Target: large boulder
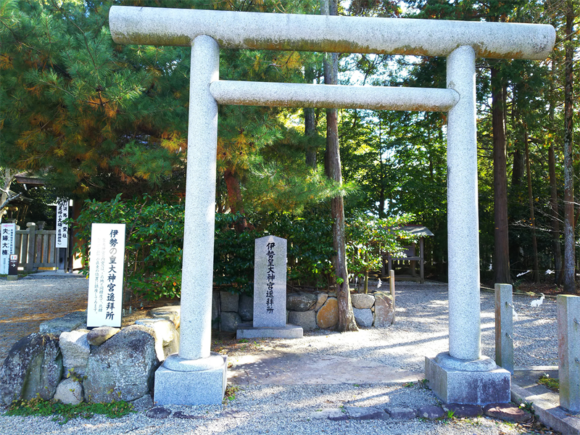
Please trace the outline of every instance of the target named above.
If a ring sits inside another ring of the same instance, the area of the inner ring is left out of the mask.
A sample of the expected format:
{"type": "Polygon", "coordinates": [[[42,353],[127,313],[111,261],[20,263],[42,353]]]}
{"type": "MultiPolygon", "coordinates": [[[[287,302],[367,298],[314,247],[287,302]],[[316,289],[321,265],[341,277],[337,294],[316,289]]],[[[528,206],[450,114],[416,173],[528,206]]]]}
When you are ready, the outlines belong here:
{"type": "Polygon", "coordinates": [[[315,311],[290,311],[288,317],[288,323],[294,325],[301,326],[304,331],[311,331],[317,329],[316,319],[316,315],[315,311]]]}
{"type": "Polygon", "coordinates": [[[99,346],[116,334],[121,331],[119,328],[104,326],[106,327],[101,327],[95,328],[89,331],[87,335],[87,340],[89,344],[95,346],[99,346]]]}
{"type": "Polygon", "coordinates": [[[149,315],[154,318],[165,319],[173,322],[176,328],[180,328],[180,318],[181,308],[179,304],[174,306],[168,306],[155,308],[149,311],[149,315]]]}
{"type": "Polygon", "coordinates": [[[330,329],[335,328],[338,322],[338,307],[337,298],[329,297],[324,305],[320,309],[316,314],[316,321],[318,325],[321,329],[330,329]]]}
{"type": "Polygon", "coordinates": [[[42,322],[39,326],[39,332],[43,334],[54,334],[59,335],[63,332],[69,332],[78,329],[83,329],[87,327],[87,312],[86,311],[79,311],[70,313],[62,317],[42,322]]]}
{"type": "Polygon", "coordinates": [[[238,312],[239,306],[239,294],[233,294],[229,292],[225,291],[220,291],[221,311],[232,312],[238,312]]]}
{"type": "Polygon", "coordinates": [[[312,310],[314,309],[318,300],[318,296],[314,294],[310,293],[291,293],[287,295],[287,310],[291,311],[295,311],[302,312],[312,310]]]}
{"type": "Polygon", "coordinates": [[[54,396],[54,400],[57,400],[64,404],[77,405],[83,401],[83,391],[82,384],[77,380],[72,378],[68,378],[61,381],[58,386],[56,392],[54,396]]]}
{"type": "Polygon", "coordinates": [[[39,396],[47,401],[53,397],[62,375],[63,369],[62,357],[59,346],[58,335],[34,333],[15,343],[11,349],[0,370],[0,400],[7,405],[16,399],[31,399],[39,396]]]}
{"type": "Polygon", "coordinates": [[[374,309],[375,307],[374,327],[385,327],[389,326],[394,323],[395,319],[395,305],[392,297],[390,293],[382,292],[375,292],[375,302],[374,309]]]}
{"type": "Polygon", "coordinates": [[[253,321],[253,309],[254,301],[252,297],[245,295],[241,295],[239,303],[239,314],[243,322],[244,321],[253,321]]]}
{"type": "Polygon", "coordinates": [[[375,301],[375,297],[371,295],[367,294],[352,294],[351,297],[353,307],[359,309],[370,309],[374,305],[375,301]]]}
{"type": "Polygon", "coordinates": [[[87,377],[83,383],[85,400],[90,402],[107,403],[118,400],[132,401],[141,397],[150,392],[153,385],[155,371],[160,364],[156,354],[154,331],[150,328],[140,325],[132,325],[122,330],[100,346],[93,348],[89,358],[87,369],[87,377]]]}
{"type": "Polygon", "coordinates": [[[373,326],[373,314],[371,309],[363,309],[353,308],[354,315],[356,323],[360,327],[368,328],[373,326]]]}
{"type": "Polygon", "coordinates": [[[153,329],[156,342],[156,354],[159,361],[164,361],[169,354],[177,352],[179,347],[175,351],[175,342],[180,341],[174,324],[172,321],[161,318],[148,318],[144,319],[136,320],[135,324],[144,326],[153,329]]]}
{"type": "Polygon", "coordinates": [[[90,351],[90,346],[87,337],[89,330],[76,330],[74,331],[60,333],[59,344],[63,358],[63,363],[66,377],[72,372],[73,372],[79,376],[85,376],[86,368],[90,351]]]}
{"type": "Polygon", "coordinates": [[[221,327],[221,331],[228,332],[236,332],[238,327],[241,322],[241,316],[236,312],[223,312],[222,310],[220,318],[221,327]]]}

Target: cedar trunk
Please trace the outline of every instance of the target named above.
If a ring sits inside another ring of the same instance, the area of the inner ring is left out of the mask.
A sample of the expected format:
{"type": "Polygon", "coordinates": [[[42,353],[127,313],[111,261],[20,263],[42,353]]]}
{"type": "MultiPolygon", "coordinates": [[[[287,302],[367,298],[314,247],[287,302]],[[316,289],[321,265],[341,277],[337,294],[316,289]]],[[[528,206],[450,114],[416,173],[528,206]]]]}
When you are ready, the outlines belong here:
{"type": "Polygon", "coordinates": [[[564,247],[563,281],[564,285],[564,292],[571,293],[575,292],[575,244],[574,235],[575,231],[574,224],[574,188],[573,147],[573,65],[574,49],[572,41],[574,16],[573,1],[567,0],[566,22],[565,65],[565,97],[564,120],[565,124],[564,147],[564,247]]]}
{"type": "Polygon", "coordinates": [[[508,222],[507,182],[506,165],[506,144],[504,120],[504,90],[500,80],[498,67],[491,67],[492,85],[492,118],[493,138],[494,172],[494,219],[495,225],[494,238],[495,242],[494,247],[494,261],[495,283],[511,283],[510,273],[509,250],[508,222]]]}
{"type": "Polygon", "coordinates": [[[560,221],[558,205],[558,194],[555,163],[554,136],[555,138],[554,125],[554,76],[555,69],[554,60],[552,57],[551,68],[550,95],[549,94],[550,107],[549,111],[551,130],[551,136],[549,152],[549,171],[551,198],[552,234],[552,242],[554,259],[555,273],[555,282],[560,285],[562,277],[562,258],[560,242],[560,230],[559,221],[560,221]]]}
{"type": "MultiPolygon", "coordinates": [[[[339,195],[331,200],[331,210],[333,221],[333,246],[336,254],[333,260],[337,281],[336,288],[338,307],[338,323],[337,330],[341,332],[358,330],[351,305],[346,258],[345,233],[345,221],[343,196],[339,195]]],[[[338,132],[338,110],[329,108],[326,112],[327,124],[327,135],[325,159],[325,165],[326,175],[337,183],[342,184],[342,179],[340,155],[338,132]]],[[[338,83],[338,53],[325,54],[324,68],[325,84],[334,85],[338,83]]],[[[322,13],[328,15],[338,15],[337,0],[321,0],[322,13]]]]}
{"type": "Polygon", "coordinates": [[[530,215],[532,230],[533,258],[533,277],[535,283],[539,283],[539,273],[538,254],[537,247],[536,228],[534,208],[534,203],[532,186],[531,169],[529,153],[529,139],[528,141],[527,127],[523,127],[527,130],[524,133],[525,153],[526,159],[527,179],[528,195],[530,211],[530,215]]]}
{"type": "MultiPolygon", "coordinates": [[[[228,200],[232,214],[238,213],[245,214],[239,181],[231,169],[227,169],[224,173],[224,179],[226,184],[228,195],[228,200]]],[[[237,232],[241,232],[248,228],[247,221],[245,216],[236,222],[235,227],[237,232]]]]}

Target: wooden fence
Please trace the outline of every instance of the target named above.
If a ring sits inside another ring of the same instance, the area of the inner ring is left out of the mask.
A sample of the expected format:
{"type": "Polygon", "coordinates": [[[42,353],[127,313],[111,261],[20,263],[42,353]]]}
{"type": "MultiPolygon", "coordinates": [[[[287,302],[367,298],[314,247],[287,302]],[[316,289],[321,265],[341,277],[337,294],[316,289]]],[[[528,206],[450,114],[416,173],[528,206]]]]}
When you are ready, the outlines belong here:
{"type": "MultiPolygon", "coordinates": [[[[42,230],[38,230],[36,224],[32,223],[27,223],[27,230],[17,229],[16,233],[15,248],[15,253],[19,255],[19,267],[21,267],[26,271],[34,271],[41,267],[51,268],[52,267],[59,268],[59,249],[55,248],[56,242],[56,231],[42,230]]],[[[62,248],[66,253],[62,261],[64,261],[64,269],[67,270],[68,254],[68,248],[62,248]]]]}

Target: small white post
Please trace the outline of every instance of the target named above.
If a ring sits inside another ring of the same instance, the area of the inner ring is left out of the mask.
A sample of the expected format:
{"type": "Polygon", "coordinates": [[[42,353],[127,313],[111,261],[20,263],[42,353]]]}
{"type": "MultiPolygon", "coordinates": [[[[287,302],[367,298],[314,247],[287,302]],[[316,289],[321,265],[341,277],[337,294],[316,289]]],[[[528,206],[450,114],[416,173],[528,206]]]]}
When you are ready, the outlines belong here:
{"type": "Polygon", "coordinates": [[[480,312],[478,214],[477,147],[475,69],[475,52],[471,46],[461,46],[451,53],[447,60],[447,87],[459,92],[460,100],[449,112],[447,129],[448,191],[448,233],[449,289],[449,343],[451,356],[463,360],[475,360],[480,358],[480,312]]]}
{"type": "Polygon", "coordinates": [[[513,327],[513,295],[512,286],[508,284],[495,284],[495,360],[497,365],[502,367],[514,374],[514,345],[513,336],[514,332],[513,327]]]}

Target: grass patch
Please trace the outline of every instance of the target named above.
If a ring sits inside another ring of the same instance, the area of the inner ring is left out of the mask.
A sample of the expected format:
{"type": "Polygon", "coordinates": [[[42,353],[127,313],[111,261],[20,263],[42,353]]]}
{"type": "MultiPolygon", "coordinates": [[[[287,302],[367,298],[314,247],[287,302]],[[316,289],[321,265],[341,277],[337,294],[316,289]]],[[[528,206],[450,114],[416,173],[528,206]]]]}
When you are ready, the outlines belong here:
{"type": "Polygon", "coordinates": [[[84,402],[77,405],[70,405],[52,401],[48,401],[38,398],[28,400],[19,400],[13,401],[5,415],[8,416],[21,416],[25,417],[32,416],[49,416],[54,415],[53,421],[55,421],[62,425],[67,423],[70,419],[79,418],[90,419],[96,414],[106,415],[109,418],[119,418],[133,412],[133,405],[124,401],[115,401],[111,403],[88,403],[84,402]]]}
{"type": "Polygon", "coordinates": [[[551,390],[557,392],[559,391],[559,380],[560,379],[548,377],[550,376],[546,374],[544,374],[539,378],[538,383],[543,385],[550,389],[551,390]]]}

